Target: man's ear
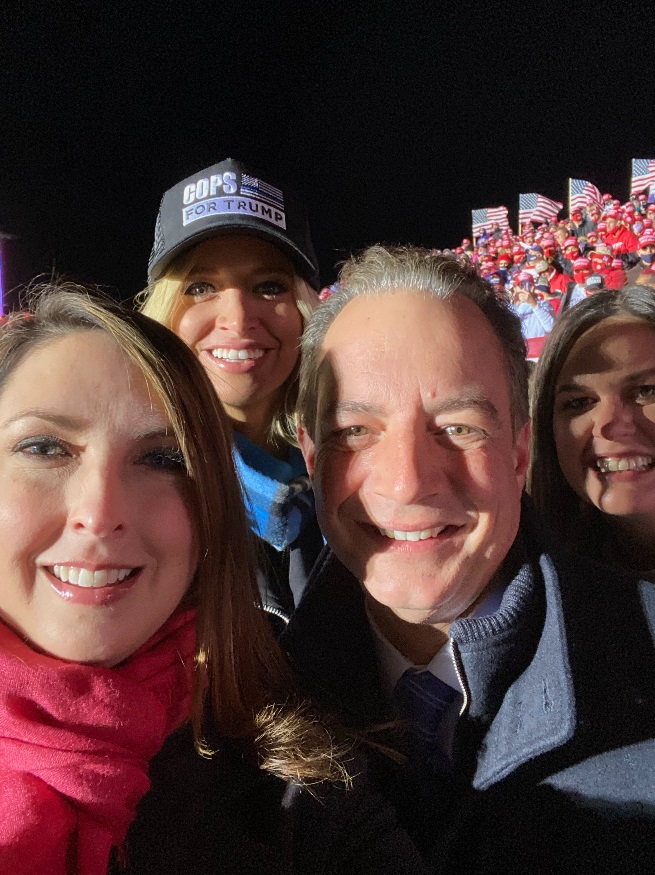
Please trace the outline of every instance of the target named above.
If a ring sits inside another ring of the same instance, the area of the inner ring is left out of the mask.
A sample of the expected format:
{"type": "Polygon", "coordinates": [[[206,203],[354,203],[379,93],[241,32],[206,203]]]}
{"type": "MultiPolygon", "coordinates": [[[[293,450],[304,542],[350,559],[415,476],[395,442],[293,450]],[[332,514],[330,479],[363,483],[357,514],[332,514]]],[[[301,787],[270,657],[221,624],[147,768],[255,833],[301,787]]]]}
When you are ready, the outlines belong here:
{"type": "Polygon", "coordinates": [[[309,476],[313,478],[315,469],[315,447],[314,442],[305,428],[301,426],[297,426],[297,437],[305,462],[309,476]]]}
{"type": "Polygon", "coordinates": [[[530,459],[530,444],[531,424],[529,420],[520,430],[516,437],[514,449],[515,461],[515,469],[517,477],[522,488],[524,488],[530,459]]]}

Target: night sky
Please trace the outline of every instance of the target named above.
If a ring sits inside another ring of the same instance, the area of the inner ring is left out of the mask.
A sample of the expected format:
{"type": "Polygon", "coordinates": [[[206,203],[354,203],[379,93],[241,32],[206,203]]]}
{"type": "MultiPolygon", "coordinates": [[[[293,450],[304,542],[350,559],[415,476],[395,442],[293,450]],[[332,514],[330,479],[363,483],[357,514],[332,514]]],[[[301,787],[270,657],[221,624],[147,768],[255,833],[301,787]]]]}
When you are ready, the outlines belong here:
{"type": "Polygon", "coordinates": [[[0,230],[16,237],[5,244],[5,289],[17,287],[37,274],[56,275],[105,286],[128,298],[144,285],[154,222],[162,192],[184,177],[226,157],[234,157],[294,184],[307,202],[324,285],[335,279],[335,264],[352,251],[373,242],[411,242],[436,247],[453,246],[470,233],[470,208],[505,204],[515,225],[519,192],[538,192],[565,202],[568,175],[588,179],[624,200],[628,197],[631,157],[655,157],[655,57],[652,4],[643,2],[543,3],[498,2],[494,4],[422,2],[316,3],[239,2],[107,2],[96,12],[92,3],[54,2],[21,5],[5,0],[0,18],[0,169],[0,230]]]}

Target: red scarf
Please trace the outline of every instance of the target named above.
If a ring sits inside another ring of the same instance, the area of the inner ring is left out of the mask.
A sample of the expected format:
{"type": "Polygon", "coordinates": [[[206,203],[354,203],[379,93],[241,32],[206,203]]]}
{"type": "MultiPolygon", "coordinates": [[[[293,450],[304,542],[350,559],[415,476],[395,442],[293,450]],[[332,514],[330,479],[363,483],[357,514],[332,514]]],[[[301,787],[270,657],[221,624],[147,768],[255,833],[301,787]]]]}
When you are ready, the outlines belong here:
{"type": "Polygon", "coordinates": [[[149,788],[148,761],[158,752],[167,736],[189,716],[195,640],[195,611],[183,610],[176,612],[158,632],[125,663],[113,669],[69,663],[36,653],[0,621],[0,872],[15,875],[105,875],[111,848],[123,842],[137,804],[149,788]]]}

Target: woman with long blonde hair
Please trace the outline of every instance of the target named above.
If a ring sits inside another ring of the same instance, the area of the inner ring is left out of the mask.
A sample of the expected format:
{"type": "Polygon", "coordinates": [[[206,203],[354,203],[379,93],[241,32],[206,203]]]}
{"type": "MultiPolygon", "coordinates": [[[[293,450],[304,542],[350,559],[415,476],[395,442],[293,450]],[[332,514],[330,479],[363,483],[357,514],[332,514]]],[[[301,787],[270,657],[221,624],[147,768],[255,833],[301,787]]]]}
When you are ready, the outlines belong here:
{"type": "Polygon", "coordinates": [[[318,268],[304,208],[292,190],[280,187],[236,161],[228,159],[188,177],[166,192],[161,202],[149,264],[149,286],[141,295],[141,311],[172,329],[193,350],[205,370],[231,422],[234,436],[234,455],[243,485],[248,517],[262,549],[258,580],[264,607],[285,622],[300,599],[308,573],[324,544],[315,519],[313,495],[302,457],[294,441],[293,417],[297,395],[299,341],[306,321],[317,304],[318,268]]]}

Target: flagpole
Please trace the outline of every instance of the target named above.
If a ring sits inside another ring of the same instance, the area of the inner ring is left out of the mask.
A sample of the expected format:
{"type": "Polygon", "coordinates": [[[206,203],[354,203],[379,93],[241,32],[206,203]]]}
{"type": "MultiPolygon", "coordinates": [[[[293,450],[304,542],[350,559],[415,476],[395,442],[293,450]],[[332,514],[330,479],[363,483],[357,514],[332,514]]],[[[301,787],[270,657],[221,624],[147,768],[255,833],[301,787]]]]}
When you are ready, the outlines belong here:
{"type": "Polygon", "coordinates": [[[571,177],[569,177],[568,180],[568,194],[569,212],[568,210],[569,215],[569,219],[571,219],[571,177]]]}

